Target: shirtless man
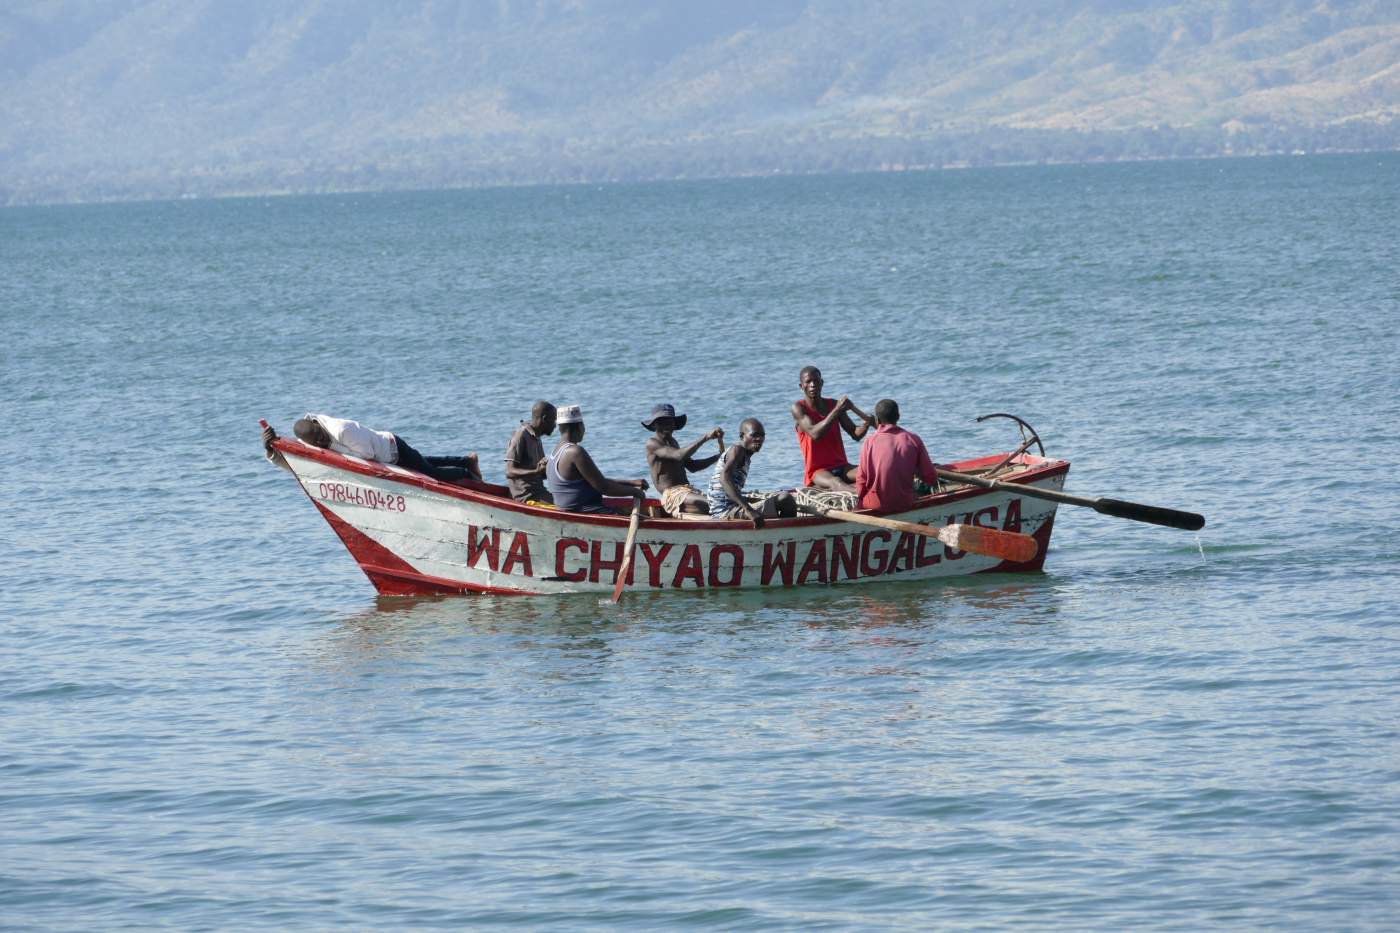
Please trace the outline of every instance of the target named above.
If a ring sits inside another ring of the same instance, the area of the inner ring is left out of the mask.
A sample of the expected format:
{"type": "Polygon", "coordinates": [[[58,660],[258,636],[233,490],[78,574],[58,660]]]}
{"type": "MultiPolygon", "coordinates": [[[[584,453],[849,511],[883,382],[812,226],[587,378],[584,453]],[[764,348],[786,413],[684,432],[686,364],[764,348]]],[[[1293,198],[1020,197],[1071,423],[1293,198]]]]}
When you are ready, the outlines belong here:
{"type": "Polygon", "coordinates": [[[799,382],[804,397],[795,402],[791,410],[805,463],[804,485],[832,491],[855,493],[859,472],[846,455],[841,436],[842,429],[858,442],[863,438],[873,423],[873,419],[859,409],[844,395],[838,400],[822,397],[823,380],[819,368],[808,365],[801,370],[799,382]],[[847,412],[855,414],[863,422],[857,427],[847,412]]]}
{"type": "Polygon", "coordinates": [[[579,405],[567,405],[557,408],[556,424],[562,439],[546,463],[545,481],[556,507],[564,511],[611,514],[618,514],[602,500],[604,496],[613,496],[643,498],[648,485],[646,479],[614,480],[606,478],[580,443],[585,433],[582,411],[579,405]]]}
{"type": "Polygon", "coordinates": [[[704,515],[709,513],[709,502],[705,495],[689,483],[686,473],[700,471],[715,463],[723,451],[723,429],[716,427],[685,447],[681,447],[674,437],[674,432],[683,428],[688,420],[685,414],[676,415],[673,405],[660,403],[653,409],[650,420],[642,422],[643,427],[655,432],[655,436],[648,439],[646,449],[654,486],[660,496],[663,508],[668,515],[677,518],[682,517],[682,512],[704,515]],[[720,451],[709,457],[694,459],[694,453],[711,439],[718,439],[720,451]]]}
{"type": "Polygon", "coordinates": [[[756,418],[748,418],[741,425],[739,443],[731,446],[720,456],[711,477],[708,489],[709,511],[711,518],[720,520],[748,518],[758,528],[762,528],[766,518],[795,516],[797,512],[795,499],[789,492],[767,497],[756,508],[743,497],[743,488],[747,480],[752,456],[762,448],[765,440],[764,426],[756,418]]]}

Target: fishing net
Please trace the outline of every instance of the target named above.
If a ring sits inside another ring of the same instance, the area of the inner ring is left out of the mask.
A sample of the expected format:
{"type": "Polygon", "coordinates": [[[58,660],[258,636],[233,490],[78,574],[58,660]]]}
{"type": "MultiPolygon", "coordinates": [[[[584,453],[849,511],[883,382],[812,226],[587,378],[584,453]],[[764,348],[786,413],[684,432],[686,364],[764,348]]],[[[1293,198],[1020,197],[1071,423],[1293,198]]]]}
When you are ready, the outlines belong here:
{"type": "MultiPolygon", "coordinates": [[[[825,490],[814,487],[800,487],[795,489],[770,492],[744,492],[743,496],[751,502],[760,502],[769,497],[784,492],[790,492],[800,507],[810,507],[823,510],[830,509],[850,511],[859,509],[859,498],[853,493],[825,490]]],[[[916,497],[923,497],[934,491],[929,485],[921,480],[915,480],[914,485],[916,497]]]]}
{"type": "Polygon", "coordinates": [[[822,509],[853,510],[859,508],[858,499],[854,493],[824,490],[813,487],[801,487],[793,491],[794,497],[800,506],[807,506],[822,509]]]}
{"type": "Polygon", "coordinates": [[[772,496],[790,493],[799,505],[823,509],[853,510],[858,507],[858,498],[852,493],[822,490],[814,487],[801,487],[794,489],[788,489],[763,492],[744,491],[743,496],[752,504],[758,504],[772,496]]]}

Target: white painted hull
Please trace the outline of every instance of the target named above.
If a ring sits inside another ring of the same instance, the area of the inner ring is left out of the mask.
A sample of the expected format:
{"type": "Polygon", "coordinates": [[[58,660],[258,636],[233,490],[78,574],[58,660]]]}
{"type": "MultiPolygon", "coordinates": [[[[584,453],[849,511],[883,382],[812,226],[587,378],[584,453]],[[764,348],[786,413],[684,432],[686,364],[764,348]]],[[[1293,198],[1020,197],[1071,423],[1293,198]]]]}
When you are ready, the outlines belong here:
{"type": "MultiPolygon", "coordinates": [[[[620,569],[628,516],[581,515],[514,503],[499,486],[446,484],[399,468],[357,460],[283,438],[276,443],[307,495],[327,519],[376,588],[386,596],[473,592],[518,594],[611,593],[620,569]]],[[[815,517],[772,520],[760,531],[747,522],[645,519],[638,532],[636,553],[627,585],[633,591],[671,591],[680,589],[781,587],[932,579],[986,572],[1036,571],[1044,565],[1056,504],[999,490],[963,489],[920,499],[915,508],[890,518],[941,526],[959,523],[1030,533],[1040,549],[1032,562],[1013,563],[953,550],[928,537],[815,517]]],[[[1053,490],[1062,488],[1070,463],[1021,455],[1016,471],[997,477],[1053,490]]],[[[952,465],[957,470],[985,468],[1001,459],[995,455],[952,465]]]]}

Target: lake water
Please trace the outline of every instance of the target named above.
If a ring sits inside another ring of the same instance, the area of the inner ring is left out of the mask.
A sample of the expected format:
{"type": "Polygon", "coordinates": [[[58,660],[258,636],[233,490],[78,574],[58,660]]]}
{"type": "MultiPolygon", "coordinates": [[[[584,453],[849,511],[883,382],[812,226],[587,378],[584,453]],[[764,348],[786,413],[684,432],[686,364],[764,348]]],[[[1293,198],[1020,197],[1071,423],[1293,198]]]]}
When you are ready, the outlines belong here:
{"type": "Polygon", "coordinates": [[[0,688],[0,926],[19,929],[523,928],[528,929],[1392,929],[1400,906],[1400,376],[1400,154],[1271,159],[0,210],[1,393],[6,401],[0,688]],[[261,459],[257,418],[286,430],[304,410],[326,411],[400,433],[425,453],[479,452],[492,477],[510,432],[537,396],[585,407],[592,453],[610,475],[643,475],[643,418],[656,400],[674,401],[695,430],[758,415],[770,431],[749,485],[791,486],[800,470],[788,412],[806,363],[863,406],[890,395],[939,460],[1007,450],[1020,439],[1007,422],[973,423],[985,411],[1019,413],[1072,468],[1067,490],[1189,509],[1209,518],[1199,536],[1061,508],[1045,574],[794,591],[541,599],[381,600],[290,478],[261,459]]]}

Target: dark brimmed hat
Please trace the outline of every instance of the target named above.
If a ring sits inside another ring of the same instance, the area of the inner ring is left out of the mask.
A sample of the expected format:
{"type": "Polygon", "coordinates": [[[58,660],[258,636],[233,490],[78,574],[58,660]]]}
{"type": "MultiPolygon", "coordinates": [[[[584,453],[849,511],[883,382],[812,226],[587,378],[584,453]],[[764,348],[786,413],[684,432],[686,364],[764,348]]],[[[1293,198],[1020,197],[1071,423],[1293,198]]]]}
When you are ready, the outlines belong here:
{"type": "Polygon", "coordinates": [[[674,430],[681,430],[687,422],[687,416],[683,414],[677,415],[673,405],[665,403],[654,406],[649,420],[643,421],[642,425],[648,430],[655,430],[655,423],[658,418],[669,417],[675,420],[674,430]]]}

